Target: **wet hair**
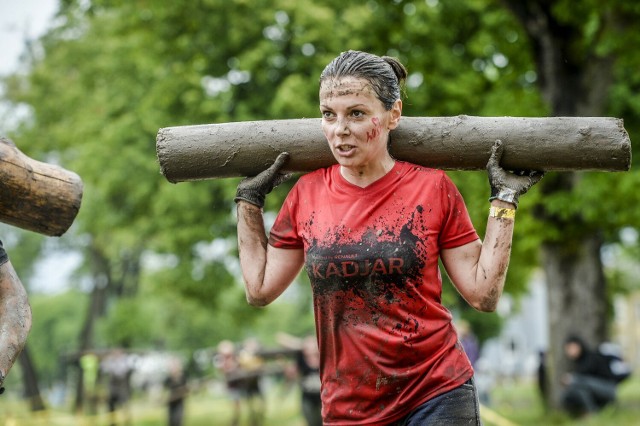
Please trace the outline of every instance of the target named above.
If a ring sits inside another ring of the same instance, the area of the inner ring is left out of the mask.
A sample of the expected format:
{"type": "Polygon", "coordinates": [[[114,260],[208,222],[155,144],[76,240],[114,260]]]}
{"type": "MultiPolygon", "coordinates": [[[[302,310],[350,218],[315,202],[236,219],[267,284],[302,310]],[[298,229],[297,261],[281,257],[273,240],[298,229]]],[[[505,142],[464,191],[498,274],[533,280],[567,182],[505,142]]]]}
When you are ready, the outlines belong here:
{"type": "Polygon", "coordinates": [[[567,336],[564,343],[566,344],[575,343],[582,347],[582,348],[586,347],[586,343],[585,343],[584,339],[577,334],[573,333],[571,333],[567,335],[567,336]]]}
{"type": "Polygon", "coordinates": [[[401,88],[407,76],[407,70],[398,59],[387,56],[380,56],[360,51],[350,50],[342,53],[328,64],[320,75],[320,86],[326,79],[335,79],[345,77],[353,77],[367,80],[373,89],[379,99],[383,104],[386,110],[391,110],[395,101],[401,98],[401,88]]]}

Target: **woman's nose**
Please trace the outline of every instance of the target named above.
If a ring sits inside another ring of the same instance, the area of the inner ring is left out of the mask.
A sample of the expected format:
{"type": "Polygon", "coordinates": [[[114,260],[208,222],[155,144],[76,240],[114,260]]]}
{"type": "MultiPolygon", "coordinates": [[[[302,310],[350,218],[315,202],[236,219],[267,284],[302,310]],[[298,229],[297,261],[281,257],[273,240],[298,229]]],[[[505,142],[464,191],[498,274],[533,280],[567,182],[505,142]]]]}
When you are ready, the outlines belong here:
{"type": "Polygon", "coordinates": [[[350,134],[349,122],[346,118],[342,118],[337,121],[337,126],[336,133],[341,136],[350,134]]]}

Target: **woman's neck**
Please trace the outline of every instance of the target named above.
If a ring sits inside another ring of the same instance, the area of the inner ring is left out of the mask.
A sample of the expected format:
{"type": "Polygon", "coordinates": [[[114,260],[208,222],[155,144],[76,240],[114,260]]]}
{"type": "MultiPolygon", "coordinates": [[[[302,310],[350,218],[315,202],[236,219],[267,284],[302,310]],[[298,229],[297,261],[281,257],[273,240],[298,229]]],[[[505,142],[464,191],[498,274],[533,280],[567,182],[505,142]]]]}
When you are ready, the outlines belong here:
{"type": "Polygon", "coordinates": [[[386,175],[395,166],[395,160],[390,156],[376,164],[364,167],[352,168],[340,166],[340,173],[345,180],[354,185],[364,188],[386,175]]]}

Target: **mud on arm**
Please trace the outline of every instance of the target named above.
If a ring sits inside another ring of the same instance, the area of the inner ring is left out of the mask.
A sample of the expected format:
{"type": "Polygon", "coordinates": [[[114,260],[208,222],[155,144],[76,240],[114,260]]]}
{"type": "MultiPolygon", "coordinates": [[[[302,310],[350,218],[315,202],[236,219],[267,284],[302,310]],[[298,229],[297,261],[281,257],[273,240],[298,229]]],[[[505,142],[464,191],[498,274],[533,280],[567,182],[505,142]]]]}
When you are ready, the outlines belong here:
{"type": "Polygon", "coordinates": [[[301,269],[304,259],[303,249],[281,249],[268,245],[261,209],[249,203],[238,202],[238,223],[237,227],[240,262],[245,284],[245,290],[248,303],[255,306],[263,306],[267,305],[280,296],[293,281],[301,269]]]}

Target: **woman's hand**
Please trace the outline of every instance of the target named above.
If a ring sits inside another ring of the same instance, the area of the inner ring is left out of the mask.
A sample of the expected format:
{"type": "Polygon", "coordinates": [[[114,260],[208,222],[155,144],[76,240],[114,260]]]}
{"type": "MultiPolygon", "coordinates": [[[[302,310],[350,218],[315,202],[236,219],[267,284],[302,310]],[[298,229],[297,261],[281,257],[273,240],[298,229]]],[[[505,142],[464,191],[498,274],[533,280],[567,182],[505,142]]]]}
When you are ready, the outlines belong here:
{"type": "Polygon", "coordinates": [[[490,201],[497,199],[513,204],[517,209],[519,196],[527,192],[531,187],[542,179],[544,172],[538,171],[524,171],[514,172],[503,169],[500,165],[500,161],[504,150],[504,146],[501,140],[496,140],[492,148],[491,156],[486,166],[491,188],[491,194],[490,201]]]}
{"type": "Polygon", "coordinates": [[[245,201],[261,208],[264,207],[265,197],[269,193],[276,187],[291,177],[291,174],[281,172],[282,167],[286,164],[289,158],[289,154],[285,152],[279,154],[274,163],[267,169],[254,177],[248,177],[242,180],[238,186],[236,195],[234,202],[245,201]]]}

